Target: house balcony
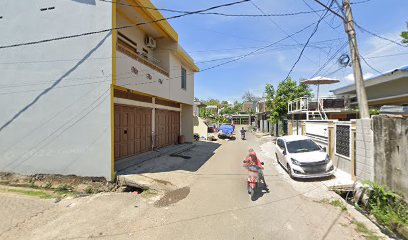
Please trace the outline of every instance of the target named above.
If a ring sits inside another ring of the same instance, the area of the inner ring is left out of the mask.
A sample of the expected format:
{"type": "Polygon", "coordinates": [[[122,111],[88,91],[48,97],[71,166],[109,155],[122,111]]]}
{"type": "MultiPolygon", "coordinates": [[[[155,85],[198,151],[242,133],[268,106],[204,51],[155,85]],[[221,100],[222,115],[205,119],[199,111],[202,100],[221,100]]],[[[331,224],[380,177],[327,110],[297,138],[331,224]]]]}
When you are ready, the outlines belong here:
{"type": "Polygon", "coordinates": [[[118,38],[117,43],[117,51],[118,51],[137,61],[154,70],[160,73],[165,76],[169,77],[169,72],[167,71],[163,68],[158,65],[160,61],[152,57],[142,53],[138,52],[137,49],[136,49],[126,42],[118,38]]]}
{"type": "Polygon", "coordinates": [[[316,99],[310,98],[302,97],[289,102],[288,105],[288,114],[303,113],[310,111],[318,111],[324,109],[322,110],[333,112],[341,112],[345,110],[349,110],[349,108],[346,103],[345,99],[341,98],[329,97],[325,97],[316,99]]]}
{"type": "Polygon", "coordinates": [[[325,120],[327,119],[327,113],[341,113],[354,112],[350,107],[349,103],[343,98],[329,97],[323,97],[317,99],[313,98],[302,97],[289,102],[288,103],[288,114],[306,114],[307,118],[325,120]]]}

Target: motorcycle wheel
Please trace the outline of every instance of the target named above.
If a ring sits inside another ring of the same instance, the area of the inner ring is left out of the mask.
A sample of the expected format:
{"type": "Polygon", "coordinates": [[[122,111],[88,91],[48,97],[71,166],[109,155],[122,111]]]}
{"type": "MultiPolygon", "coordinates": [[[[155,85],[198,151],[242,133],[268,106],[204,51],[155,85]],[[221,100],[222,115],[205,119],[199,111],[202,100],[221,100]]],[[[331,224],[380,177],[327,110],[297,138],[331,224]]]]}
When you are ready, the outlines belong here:
{"type": "Polygon", "coordinates": [[[247,190],[248,194],[251,194],[251,186],[250,188],[249,183],[247,183],[247,190]]]}
{"type": "Polygon", "coordinates": [[[255,189],[252,189],[251,187],[250,197],[251,195],[251,200],[254,201],[256,200],[255,195],[255,189]]]}

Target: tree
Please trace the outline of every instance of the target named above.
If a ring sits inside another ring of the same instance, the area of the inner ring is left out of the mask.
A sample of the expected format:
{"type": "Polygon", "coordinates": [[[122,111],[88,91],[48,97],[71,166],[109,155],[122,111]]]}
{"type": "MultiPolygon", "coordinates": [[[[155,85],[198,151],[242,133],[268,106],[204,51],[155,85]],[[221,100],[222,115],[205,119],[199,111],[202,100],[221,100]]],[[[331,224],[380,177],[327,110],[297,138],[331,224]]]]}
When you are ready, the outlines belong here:
{"type": "Polygon", "coordinates": [[[194,98],[194,102],[200,101],[199,98],[195,97],[194,98]]]}
{"type": "MultiPolygon", "coordinates": [[[[271,116],[270,120],[275,123],[287,115],[287,106],[288,102],[301,97],[308,97],[312,96],[312,92],[309,86],[304,84],[297,84],[296,81],[292,80],[289,78],[280,82],[275,93],[275,91],[272,92],[274,93],[273,100],[271,100],[271,107],[267,109],[271,111],[271,116]]],[[[269,86],[269,91],[273,90],[269,86]]]]}
{"type": "Polygon", "coordinates": [[[243,100],[247,102],[252,102],[257,101],[260,99],[254,95],[254,94],[249,91],[246,91],[242,97],[243,100]]]}
{"type": "Polygon", "coordinates": [[[207,105],[213,105],[219,107],[220,105],[220,101],[217,99],[208,99],[208,100],[203,102],[207,105]]]}
{"type": "MultiPolygon", "coordinates": [[[[402,39],[402,43],[404,43],[408,44],[408,31],[403,31],[401,34],[402,39]]],[[[408,28],[408,21],[407,23],[407,30],[408,28]]]]}
{"type": "Polygon", "coordinates": [[[268,109],[272,109],[273,104],[273,100],[275,96],[275,91],[273,85],[268,83],[265,87],[265,91],[266,97],[265,95],[266,103],[265,101],[267,110],[268,109]]]}
{"type": "Polygon", "coordinates": [[[237,113],[242,111],[242,106],[243,104],[237,101],[235,101],[232,108],[233,109],[233,113],[236,114],[237,114],[237,113]]]}

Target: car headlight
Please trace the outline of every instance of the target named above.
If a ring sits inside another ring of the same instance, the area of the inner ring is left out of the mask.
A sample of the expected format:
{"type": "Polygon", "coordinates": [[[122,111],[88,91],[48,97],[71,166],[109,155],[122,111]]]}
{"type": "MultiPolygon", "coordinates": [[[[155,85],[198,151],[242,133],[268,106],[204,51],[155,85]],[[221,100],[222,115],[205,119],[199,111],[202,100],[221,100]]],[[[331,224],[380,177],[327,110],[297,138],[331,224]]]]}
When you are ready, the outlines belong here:
{"type": "Polygon", "coordinates": [[[291,158],[292,163],[296,165],[301,165],[299,161],[298,161],[293,158],[291,158]]]}
{"type": "Polygon", "coordinates": [[[330,162],[330,159],[328,155],[326,155],[325,162],[328,163],[330,162]]]}

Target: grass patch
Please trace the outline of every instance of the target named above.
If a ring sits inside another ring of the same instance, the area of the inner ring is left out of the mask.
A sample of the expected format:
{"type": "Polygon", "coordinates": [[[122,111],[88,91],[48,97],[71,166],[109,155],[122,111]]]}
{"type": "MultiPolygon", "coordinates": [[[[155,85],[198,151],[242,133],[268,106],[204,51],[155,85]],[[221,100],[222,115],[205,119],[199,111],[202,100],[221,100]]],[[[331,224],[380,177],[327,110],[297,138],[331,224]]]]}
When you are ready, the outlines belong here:
{"type": "Polygon", "coordinates": [[[337,199],[332,200],[326,199],[324,199],[318,202],[322,203],[329,204],[333,206],[341,209],[341,211],[346,211],[347,209],[347,208],[342,201],[337,199]]]}
{"type": "Polygon", "coordinates": [[[333,200],[332,200],[328,203],[331,205],[335,207],[337,207],[341,209],[342,211],[346,211],[347,209],[347,208],[342,201],[341,201],[337,199],[333,200]]]}
{"type": "Polygon", "coordinates": [[[72,186],[65,184],[61,184],[63,185],[60,185],[54,189],[54,193],[56,193],[57,194],[65,197],[66,196],[76,196],[76,194],[77,193],[73,192],[73,188],[72,186]]]}
{"type": "Polygon", "coordinates": [[[17,193],[29,196],[37,197],[43,199],[49,199],[54,198],[53,196],[45,192],[39,191],[28,190],[22,189],[8,189],[7,192],[10,192],[17,193]]]}
{"type": "Polygon", "coordinates": [[[368,240],[380,240],[381,238],[377,236],[374,232],[368,229],[364,224],[364,223],[356,221],[351,222],[356,226],[356,231],[362,234],[368,240]]]}
{"type": "Polygon", "coordinates": [[[90,194],[92,194],[96,192],[91,186],[89,186],[85,189],[85,193],[90,194]]]}

